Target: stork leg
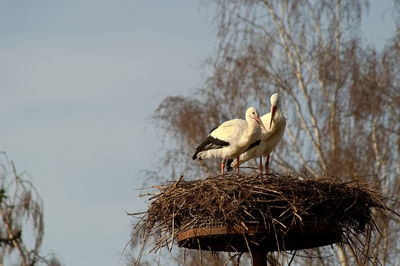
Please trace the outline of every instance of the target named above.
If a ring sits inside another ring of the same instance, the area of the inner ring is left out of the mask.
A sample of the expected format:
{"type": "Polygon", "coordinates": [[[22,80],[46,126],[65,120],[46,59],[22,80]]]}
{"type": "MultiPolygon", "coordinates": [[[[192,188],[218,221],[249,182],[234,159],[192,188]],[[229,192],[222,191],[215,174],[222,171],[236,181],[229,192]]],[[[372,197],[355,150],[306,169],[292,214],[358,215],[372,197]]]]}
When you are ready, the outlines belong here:
{"type": "Polygon", "coordinates": [[[224,174],[224,170],[226,158],[225,156],[222,160],[221,165],[221,178],[223,178],[224,174]]]}
{"type": "Polygon", "coordinates": [[[260,160],[259,169],[262,176],[263,173],[263,167],[262,160],[262,156],[260,156],[260,160]]]}
{"type": "Polygon", "coordinates": [[[237,158],[236,172],[237,176],[239,173],[239,163],[240,165],[239,160],[239,155],[237,158]]]}
{"type": "Polygon", "coordinates": [[[267,176],[269,172],[269,165],[270,155],[268,155],[267,158],[265,165],[265,170],[267,176]]]}

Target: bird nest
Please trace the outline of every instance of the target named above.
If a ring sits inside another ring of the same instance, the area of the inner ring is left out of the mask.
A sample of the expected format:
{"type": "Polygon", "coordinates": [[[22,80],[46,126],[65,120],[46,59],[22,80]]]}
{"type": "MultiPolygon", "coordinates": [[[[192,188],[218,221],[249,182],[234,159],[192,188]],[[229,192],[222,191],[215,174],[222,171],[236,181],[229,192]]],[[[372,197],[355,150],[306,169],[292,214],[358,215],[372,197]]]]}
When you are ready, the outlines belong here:
{"type": "Polygon", "coordinates": [[[375,224],[371,215],[371,207],[380,210],[387,210],[383,203],[383,199],[378,193],[361,186],[357,182],[343,183],[333,178],[296,178],[289,175],[271,174],[265,176],[255,175],[241,176],[212,177],[200,180],[190,181],[179,180],[157,187],[160,191],[152,195],[150,206],[135,227],[135,232],[143,241],[142,251],[149,237],[155,238],[151,252],[163,247],[172,248],[174,242],[182,247],[216,251],[231,251],[244,252],[256,249],[266,252],[305,249],[341,242],[360,245],[367,245],[368,241],[354,241],[354,237],[370,237],[375,224]]]}

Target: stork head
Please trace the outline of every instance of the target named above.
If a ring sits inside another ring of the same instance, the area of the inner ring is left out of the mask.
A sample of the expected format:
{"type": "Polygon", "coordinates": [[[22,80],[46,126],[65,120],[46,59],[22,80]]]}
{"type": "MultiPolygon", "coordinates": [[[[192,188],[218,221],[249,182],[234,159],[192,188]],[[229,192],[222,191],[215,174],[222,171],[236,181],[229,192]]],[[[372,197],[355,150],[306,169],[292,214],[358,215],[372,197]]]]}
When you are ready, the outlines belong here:
{"type": "Polygon", "coordinates": [[[271,106],[271,117],[270,122],[269,129],[271,129],[272,122],[275,115],[276,111],[280,106],[280,97],[278,93],[274,93],[270,98],[271,106]]]}
{"type": "Polygon", "coordinates": [[[267,131],[259,116],[258,111],[253,107],[249,107],[246,112],[246,120],[248,121],[253,119],[254,120],[260,125],[264,132],[266,132],[267,131]]]}

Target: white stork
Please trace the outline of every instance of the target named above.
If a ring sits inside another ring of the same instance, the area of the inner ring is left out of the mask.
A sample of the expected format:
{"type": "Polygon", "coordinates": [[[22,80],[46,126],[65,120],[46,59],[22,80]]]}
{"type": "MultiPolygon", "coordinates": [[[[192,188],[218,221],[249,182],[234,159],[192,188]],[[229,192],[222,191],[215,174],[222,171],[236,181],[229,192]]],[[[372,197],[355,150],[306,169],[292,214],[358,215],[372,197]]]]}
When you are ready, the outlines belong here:
{"type": "Polygon", "coordinates": [[[245,152],[241,154],[239,160],[229,160],[227,164],[228,171],[233,167],[238,167],[238,165],[256,157],[260,157],[260,163],[259,167],[262,175],[263,171],[262,156],[267,156],[265,167],[266,174],[268,174],[269,168],[270,153],[272,152],[280,141],[283,135],[285,128],[286,124],[286,120],[281,111],[280,102],[280,97],[278,93],[274,93],[270,98],[271,106],[271,112],[266,114],[261,117],[262,122],[269,125],[269,129],[265,132],[262,132],[260,140],[253,142],[245,152]]]}
{"type": "MultiPolygon", "coordinates": [[[[246,112],[246,120],[238,119],[229,120],[223,123],[211,131],[204,141],[198,146],[192,158],[201,160],[202,159],[216,157],[223,158],[221,164],[221,176],[223,178],[225,162],[227,158],[239,160],[239,156],[248,148],[250,144],[256,141],[260,138],[262,130],[267,131],[260,118],[257,111],[254,107],[249,107],[246,112]]],[[[236,169],[236,173],[239,173],[239,168],[237,165],[236,169]]]]}

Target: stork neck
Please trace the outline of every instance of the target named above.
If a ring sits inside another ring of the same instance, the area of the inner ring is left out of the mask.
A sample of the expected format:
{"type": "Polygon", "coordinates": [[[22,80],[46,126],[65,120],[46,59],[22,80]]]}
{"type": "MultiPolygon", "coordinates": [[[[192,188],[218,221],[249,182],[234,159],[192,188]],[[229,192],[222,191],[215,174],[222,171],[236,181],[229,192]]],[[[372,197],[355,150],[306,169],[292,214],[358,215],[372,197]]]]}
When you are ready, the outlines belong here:
{"type": "Polygon", "coordinates": [[[281,112],[279,108],[277,108],[275,112],[275,113],[274,117],[272,121],[274,122],[275,121],[281,120],[283,118],[283,114],[281,112]]]}

